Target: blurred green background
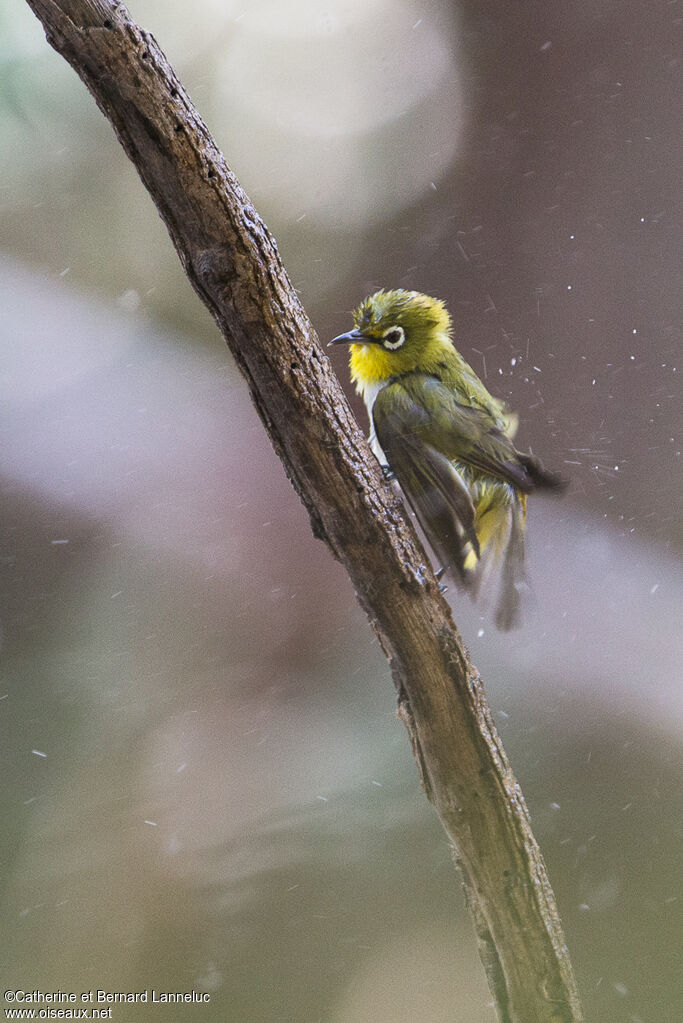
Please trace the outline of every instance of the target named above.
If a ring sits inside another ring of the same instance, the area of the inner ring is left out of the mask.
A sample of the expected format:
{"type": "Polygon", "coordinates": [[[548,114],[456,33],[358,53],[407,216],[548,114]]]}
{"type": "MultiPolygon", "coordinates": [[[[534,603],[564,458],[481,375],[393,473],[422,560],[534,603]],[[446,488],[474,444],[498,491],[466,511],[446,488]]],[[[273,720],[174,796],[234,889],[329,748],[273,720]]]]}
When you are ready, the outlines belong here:
{"type": "MultiPolygon", "coordinates": [[[[2,675],[0,702],[3,989],[203,990],[209,1005],[114,1008],[112,1018],[287,1023],[494,1021],[444,834],[421,792],[387,670],[344,574],[317,540],[272,451],[220,336],[187,283],[156,211],[95,104],[20,0],[0,8],[0,347],[2,675]]],[[[452,590],[455,617],[478,666],[549,866],[589,1018],[614,1023],[670,1023],[683,1017],[681,978],[681,515],[678,364],[680,337],[681,16],[676,3],[579,0],[576,4],[375,0],[198,0],[193,4],[137,0],[130,13],[158,39],[279,244],[289,272],[323,340],[349,327],[349,310],[375,286],[417,288],[446,298],[455,318],[458,345],[493,390],[521,412],[520,440],[573,479],[563,503],[532,503],[529,531],[533,600],[519,633],[496,635],[486,606],[474,607],[452,590]]],[[[347,387],[344,353],[333,352],[335,367],[347,387]]]]}

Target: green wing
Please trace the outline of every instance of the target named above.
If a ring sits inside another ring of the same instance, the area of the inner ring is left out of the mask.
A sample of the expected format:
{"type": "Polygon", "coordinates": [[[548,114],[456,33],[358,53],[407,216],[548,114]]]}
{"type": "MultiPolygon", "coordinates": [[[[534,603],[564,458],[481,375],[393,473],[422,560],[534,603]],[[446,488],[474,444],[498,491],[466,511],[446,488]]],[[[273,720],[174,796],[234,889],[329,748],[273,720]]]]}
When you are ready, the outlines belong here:
{"type": "Polygon", "coordinates": [[[483,408],[459,404],[451,391],[433,376],[411,373],[387,385],[378,394],[372,410],[373,424],[377,438],[393,469],[400,478],[396,462],[419,459],[427,447],[448,462],[459,461],[474,471],[507,483],[524,493],[531,491],[535,486],[512,443],[500,427],[497,419],[483,408]]]}
{"type": "Polygon", "coordinates": [[[498,404],[492,412],[481,406],[459,403],[454,392],[435,377],[412,372],[393,381],[380,391],[373,408],[374,427],[380,443],[391,463],[382,435],[390,447],[413,446],[417,442],[430,446],[446,458],[463,464],[475,472],[506,483],[526,495],[536,488],[558,488],[564,484],[558,475],[547,472],[533,456],[518,451],[506,431],[508,420],[500,414],[498,404]]]}
{"type": "Polygon", "coordinates": [[[479,556],[479,546],[475,529],[475,510],[469,490],[449,456],[436,446],[430,424],[430,416],[422,405],[416,402],[398,381],[381,390],[373,406],[373,425],[380,445],[408,500],[444,569],[455,574],[463,584],[471,579],[465,568],[468,542],[479,556]]]}
{"type": "MultiPolygon", "coordinates": [[[[482,481],[485,494],[496,495],[493,504],[507,509],[508,526],[503,568],[503,591],[498,610],[498,627],[511,628],[518,620],[519,590],[524,578],[523,529],[523,505],[521,496],[539,487],[557,489],[565,484],[558,475],[546,471],[534,457],[517,451],[508,433],[511,421],[497,401],[489,410],[482,404],[467,404],[437,377],[412,372],[392,381],[378,393],[371,413],[376,437],[411,506],[443,567],[467,585],[476,585],[476,576],[465,568],[468,546],[479,556],[479,543],[475,529],[475,509],[470,486],[482,497],[478,481],[482,481]]],[[[478,508],[481,519],[486,513],[485,505],[478,508]]]]}

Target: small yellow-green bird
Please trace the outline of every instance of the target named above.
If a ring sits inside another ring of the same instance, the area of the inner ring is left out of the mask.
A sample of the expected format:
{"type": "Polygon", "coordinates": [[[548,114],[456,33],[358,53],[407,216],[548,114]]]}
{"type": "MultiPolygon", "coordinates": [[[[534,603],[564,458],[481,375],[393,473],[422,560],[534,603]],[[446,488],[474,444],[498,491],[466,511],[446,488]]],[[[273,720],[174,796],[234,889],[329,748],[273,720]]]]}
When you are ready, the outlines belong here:
{"type": "Polygon", "coordinates": [[[524,529],[527,495],[537,489],[560,491],[566,482],[557,474],[545,470],[535,456],[518,451],[512,441],[518,422],[517,416],[507,411],[503,402],[493,397],[453,345],[451,318],[443,302],[415,291],[381,290],[364,300],[353,315],[354,329],[333,339],[329,345],[350,344],[350,376],[366,405],[371,427],[369,443],[388,476],[395,476],[443,568],[462,585],[476,591],[480,574],[480,559],[487,549],[495,560],[502,562],[501,592],[495,616],[498,627],[507,631],[519,623],[520,591],[524,582],[524,529]]]}

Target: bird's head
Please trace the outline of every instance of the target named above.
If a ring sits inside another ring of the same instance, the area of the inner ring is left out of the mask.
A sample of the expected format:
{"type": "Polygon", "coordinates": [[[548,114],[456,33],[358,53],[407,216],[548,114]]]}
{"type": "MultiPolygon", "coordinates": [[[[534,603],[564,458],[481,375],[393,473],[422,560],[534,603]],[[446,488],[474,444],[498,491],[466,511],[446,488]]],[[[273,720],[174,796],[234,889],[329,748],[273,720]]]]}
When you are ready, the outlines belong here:
{"type": "Polygon", "coordinates": [[[333,339],[329,345],[349,344],[351,348],[351,369],[353,381],[361,386],[380,381],[417,369],[428,371],[445,347],[450,347],[451,318],[442,301],[417,292],[398,289],[387,291],[381,290],[364,300],[353,314],[354,329],[333,339]]]}

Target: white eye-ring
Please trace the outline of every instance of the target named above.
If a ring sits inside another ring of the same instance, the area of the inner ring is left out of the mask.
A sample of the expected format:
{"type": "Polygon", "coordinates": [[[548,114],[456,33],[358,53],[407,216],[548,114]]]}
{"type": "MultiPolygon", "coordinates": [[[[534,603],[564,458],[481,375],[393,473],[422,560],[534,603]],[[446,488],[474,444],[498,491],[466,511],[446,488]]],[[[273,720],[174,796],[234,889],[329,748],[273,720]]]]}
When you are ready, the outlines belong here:
{"type": "Polygon", "coordinates": [[[402,346],[405,340],[405,334],[403,328],[400,326],[395,326],[388,330],[383,337],[382,346],[390,350],[396,350],[402,346]]]}

